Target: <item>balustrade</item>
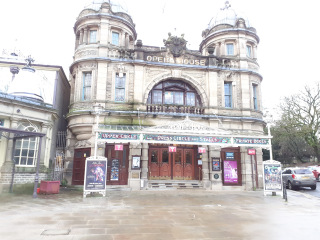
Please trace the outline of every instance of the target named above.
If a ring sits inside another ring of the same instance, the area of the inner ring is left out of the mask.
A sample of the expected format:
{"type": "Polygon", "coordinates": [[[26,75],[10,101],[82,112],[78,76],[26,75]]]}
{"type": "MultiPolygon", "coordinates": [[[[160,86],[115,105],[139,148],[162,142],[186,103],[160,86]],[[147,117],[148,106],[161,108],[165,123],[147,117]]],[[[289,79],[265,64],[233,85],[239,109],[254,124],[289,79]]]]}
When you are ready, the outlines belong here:
{"type": "Polygon", "coordinates": [[[196,114],[200,114],[200,115],[204,114],[204,108],[199,106],[191,106],[173,105],[164,105],[148,104],[147,107],[147,112],[154,113],[181,113],[196,114]]]}

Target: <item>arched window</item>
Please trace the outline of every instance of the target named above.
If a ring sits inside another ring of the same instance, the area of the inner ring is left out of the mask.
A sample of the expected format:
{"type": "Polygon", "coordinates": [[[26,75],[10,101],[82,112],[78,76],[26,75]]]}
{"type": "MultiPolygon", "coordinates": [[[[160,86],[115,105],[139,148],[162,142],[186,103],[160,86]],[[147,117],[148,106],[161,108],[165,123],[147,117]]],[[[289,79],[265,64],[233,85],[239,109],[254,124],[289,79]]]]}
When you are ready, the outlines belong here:
{"type": "Polygon", "coordinates": [[[158,83],[150,92],[148,98],[148,104],[170,104],[174,105],[195,106],[201,106],[200,97],[195,89],[188,84],[184,82],[175,80],[168,80],[158,83]]]}
{"type": "MultiPolygon", "coordinates": [[[[36,162],[37,155],[38,149],[38,138],[34,137],[29,137],[31,138],[24,138],[16,140],[14,155],[14,160],[17,165],[22,166],[35,166],[36,162]]],[[[38,132],[38,130],[36,126],[32,125],[29,123],[20,123],[18,127],[19,130],[21,130],[33,132],[38,132]]]]}

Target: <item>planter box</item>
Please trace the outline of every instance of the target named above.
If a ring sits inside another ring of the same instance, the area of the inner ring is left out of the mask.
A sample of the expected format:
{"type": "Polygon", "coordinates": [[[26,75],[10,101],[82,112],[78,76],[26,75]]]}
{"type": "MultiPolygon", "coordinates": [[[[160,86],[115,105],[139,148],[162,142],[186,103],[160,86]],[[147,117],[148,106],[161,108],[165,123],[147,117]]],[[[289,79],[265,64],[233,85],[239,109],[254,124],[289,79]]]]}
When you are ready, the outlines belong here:
{"type": "Polygon", "coordinates": [[[60,185],[60,181],[41,181],[40,186],[40,193],[45,194],[58,194],[59,192],[60,185]]]}

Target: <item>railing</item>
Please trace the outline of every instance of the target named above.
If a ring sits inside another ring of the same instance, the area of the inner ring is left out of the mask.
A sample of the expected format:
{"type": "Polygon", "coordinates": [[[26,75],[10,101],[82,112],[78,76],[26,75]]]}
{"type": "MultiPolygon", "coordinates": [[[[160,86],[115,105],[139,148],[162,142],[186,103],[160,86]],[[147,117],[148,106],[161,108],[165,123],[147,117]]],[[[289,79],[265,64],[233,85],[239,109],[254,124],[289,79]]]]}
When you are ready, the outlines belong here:
{"type": "Polygon", "coordinates": [[[196,114],[203,115],[204,113],[204,108],[199,106],[191,106],[173,105],[162,105],[152,104],[148,104],[147,107],[147,112],[154,113],[181,113],[196,114]]]}
{"type": "Polygon", "coordinates": [[[66,146],[66,135],[67,135],[66,131],[58,131],[57,136],[56,143],[56,147],[59,148],[65,148],[66,146]]]}

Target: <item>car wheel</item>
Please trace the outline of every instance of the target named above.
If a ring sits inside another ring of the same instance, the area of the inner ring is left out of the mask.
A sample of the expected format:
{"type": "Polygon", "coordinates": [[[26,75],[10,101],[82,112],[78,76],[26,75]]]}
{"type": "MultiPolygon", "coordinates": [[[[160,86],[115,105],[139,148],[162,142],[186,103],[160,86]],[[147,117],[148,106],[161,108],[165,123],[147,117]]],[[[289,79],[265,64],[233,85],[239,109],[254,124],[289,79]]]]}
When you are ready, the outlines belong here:
{"type": "Polygon", "coordinates": [[[294,190],[295,188],[289,180],[288,182],[288,187],[290,190],[294,190]]]}
{"type": "Polygon", "coordinates": [[[317,185],[316,187],[316,185],[311,187],[312,190],[316,190],[317,185]]]}

